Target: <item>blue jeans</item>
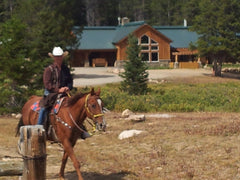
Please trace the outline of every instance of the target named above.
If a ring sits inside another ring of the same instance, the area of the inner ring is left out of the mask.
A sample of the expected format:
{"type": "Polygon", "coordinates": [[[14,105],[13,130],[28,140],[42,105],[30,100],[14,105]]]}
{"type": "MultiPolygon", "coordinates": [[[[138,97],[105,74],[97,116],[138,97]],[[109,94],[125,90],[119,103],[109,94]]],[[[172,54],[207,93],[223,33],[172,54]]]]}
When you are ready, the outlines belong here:
{"type": "MultiPolygon", "coordinates": [[[[46,108],[45,107],[41,107],[39,114],[38,120],[37,124],[39,125],[43,125],[44,124],[44,120],[46,115],[46,108]]],[[[46,89],[44,91],[44,97],[48,96],[50,92],[46,89]]]]}
{"type": "Polygon", "coordinates": [[[44,120],[46,115],[46,111],[45,107],[41,107],[39,114],[38,120],[37,124],[39,125],[43,125],[44,124],[44,120]]]}

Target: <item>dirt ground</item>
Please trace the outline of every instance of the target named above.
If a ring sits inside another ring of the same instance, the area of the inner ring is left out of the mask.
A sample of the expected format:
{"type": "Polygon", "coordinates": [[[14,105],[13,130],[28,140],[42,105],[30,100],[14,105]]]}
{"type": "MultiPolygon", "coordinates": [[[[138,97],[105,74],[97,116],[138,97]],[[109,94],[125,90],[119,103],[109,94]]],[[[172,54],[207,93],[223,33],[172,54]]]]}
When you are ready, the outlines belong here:
{"type": "MultiPolygon", "coordinates": [[[[140,122],[127,121],[121,117],[120,113],[111,112],[106,114],[108,122],[108,128],[106,132],[96,134],[92,137],[85,140],[78,140],[74,149],[77,157],[81,164],[81,171],[84,179],[89,180],[149,180],[168,179],[172,180],[177,179],[240,179],[240,164],[239,160],[240,156],[240,147],[239,143],[240,139],[240,117],[238,113],[168,113],[146,114],[146,121],[140,122]],[[143,131],[142,134],[122,140],[118,140],[118,136],[123,130],[135,129],[143,131]]],[[[16,148],[18,137],[14,137],[14,127],[17,123],[16,119],[2,117],[0,120],[1,141],[0,156],[0,162],[11,162],[16,165],[22,163],[21,157],[17,152],[16,148]]],[[[63,150],[59,145],[47,143],[47,179],[52,180],[58,179],[58,173],[60,168],[61,158],[63,150]]],[[[77,176],[70,159],[66,165],[65,176],[65,180],[76,180],[77,176]]],[[[0,180],[18,180],[20,176],[1,176],[0,180]]]]}
{"type": "MultiPolygon", "coordinates": [[[[92,67],[87,68],[83,67],[85,68],[74,68],[73,75],[74,73],[74,85],[75,87],[84,86],[91,86],[105,84],[110,83],[114,83],[122,81],[122,79],[118,74],[119,70],[114,68],[109,67],[107,68],[103,67],[91,68],[92,67]]],[[[212,73],[211,69],[207,68],[208,69],[164,69],[148,70],[150,80],[159,80],[159,79],[163,80],[170,79],[183,78],[194,77],[198,77],[202,76],[203,77],[212,75],[212,73]]]]}
{"type": "MultiPolygon", "coordinates": [[[[168,180],[182,179],[216,179],[220,180],[231,179],[240,179],[240,147],[239,143],[240,139],[240,118],[239,113],[220,113],[216,112],[208,113],[203,112],[193,113],[157,113],[153,114],[145,113],[146,121],[140,122],[128,121],[121,117],[121,113],[115,112],[110,112],[105,114],[108,124],[106,132],[98,132],[93,136],[85,140],[79,139],[74,149],[76,155],[81,164],[81,171],[85,180],[161,180],[170,179],[168,180]],[[133,129],[144,131],[143,133],[127,139],[119,140],[118,136],[122,131],[133,129]]],[[[19,167],[22,163],[22,158],[17,152],[17,142],[20,137],[15,137],[15,130],[18,120],[11,117],[0,117],[0,163],[9,162],[19,167]]],[[[47,179],[52,180],[58,179],[58,174],[60,167],[63,150],[61,146],[47,142],[47,179]]],[[[209,73],[201,76],[190,77],[169,77],[168,81],[183,82],[210,82],[239,81],[238,77],[234,77],[227,75],[223,78],[212,77],[209,73]]],[[[69,160],[65,170],[65,180],[76,180],[77,176],[72,164],[71,160],[69,160]]],[[[18,180],[20,176],[0,176],[0,180],[18,180]]]]}

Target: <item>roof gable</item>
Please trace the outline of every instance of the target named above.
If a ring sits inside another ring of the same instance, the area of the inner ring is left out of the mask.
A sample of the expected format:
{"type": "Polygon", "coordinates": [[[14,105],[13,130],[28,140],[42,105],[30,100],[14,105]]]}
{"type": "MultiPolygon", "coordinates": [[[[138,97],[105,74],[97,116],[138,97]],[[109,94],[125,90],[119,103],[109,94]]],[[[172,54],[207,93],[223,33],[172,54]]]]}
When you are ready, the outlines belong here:
{"type": "Polygon", "coordinates": [[[140,27],[144,24],[144,21],[138,21],[136,22],[131,22],[126,24],[122,26],[119,26],[117,27],[115,36],[113,40],[113,43],[117,43],[128,36],[130,34],[140,27]]]}
{"type": "MultiPolygon", "coordinates": [[[[163,39],[169,43],[170,43],[173,41],[167,37],[163,34],[150,26],[151,25],[144,24],[134,30],[132,33],[136,33],[142,29],[144,29],[148,31],[153,31],[151,32],[155,33],[163,39]]],[[[126,36],[122,39],[117,42],[118,43],[119,43],[127,39],[128,37],[128,35],[126,36]]]]}

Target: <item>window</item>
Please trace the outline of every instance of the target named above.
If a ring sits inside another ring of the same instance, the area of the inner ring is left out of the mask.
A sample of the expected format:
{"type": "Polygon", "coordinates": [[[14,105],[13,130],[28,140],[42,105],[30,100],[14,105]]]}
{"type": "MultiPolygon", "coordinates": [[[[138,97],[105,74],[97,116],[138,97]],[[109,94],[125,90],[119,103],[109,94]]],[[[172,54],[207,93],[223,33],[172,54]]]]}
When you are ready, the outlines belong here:
{"type": "Polygon", "coordinates": [[[149,53],[141,53],[142,57],[142,60],[145,61],[149,61],[149,53]]]}
{"type": "Polygon", "coordinates": [[[158,50],[158,46],[151,46],[151,50],[158,50]]]}
{"type": "Polygon", "coordinates": [[[159,51],[159,46],[157,42],[153,39],[152,39],[146,35],[144,35],[140,37],[139,42],[140,47],[141,45],[141,50],[142,60],[144,61],[153,62],[157,62],[159,59],[159,54],[158,49],[159,51]]]}
{"type": "Polygon", "coordinates": [[[151,40],[151,44],[159,44],[157,42],[152,39],[151,40]]]}
{"type": "Polygon", "coordinates": [[[149,50],[149,46],[142,46],[141,49],[144,50],[149,50]]]}
{"type": "Polygon", "coordinates": [[[141,37],[141,44],[149,44],[149,40],[148,36],[145,35],[141,37]]]}
{"type": "Polygon", "coordinates": [[[152,54],[151,52],[152,61],[158,61],[158,53],[153,52],[152,54]]]}

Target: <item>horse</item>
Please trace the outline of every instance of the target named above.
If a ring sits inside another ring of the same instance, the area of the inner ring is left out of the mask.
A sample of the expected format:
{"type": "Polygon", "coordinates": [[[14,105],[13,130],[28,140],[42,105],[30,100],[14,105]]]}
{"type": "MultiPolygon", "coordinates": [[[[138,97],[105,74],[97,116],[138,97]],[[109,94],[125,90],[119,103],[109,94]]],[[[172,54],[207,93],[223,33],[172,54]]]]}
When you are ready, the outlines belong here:
{"type": "MultiPolygon", "coordinates": [[[[76,170],[79,180],[83,180],[80,170],[80,164],[77,159],[73,150],[74,145],[76,144],[77,140],[84,131],[81,127],[85,119],[88,118],[92,120],[95,124],[99,130],[105,131],[106,125],[103,112],[103,105],[102,101],[100,97],[100,88],[96,93],[92,87],[91,92],[85,93],[79,93],[74,96],[70,97],[66,97],[62,104],[62,105],[57,114],[53,113],[49,114],[49,119],[52,125],[56,135],[59,141],[63,146],[64,150],[61,166],[59,174],[60,179],[64,179],[64,170],[69,156],[72,161],[73,165],[76,170]]],[[[16,129],[16,134],[19,134],[20,127],[24,125],[33,125],[37,124],[38,113],[34,111],[30,108],[33,104],[42,98],[38,96],[32,96],[25,104],[22,109],[22,116],[20,119],[16,129]]]]}

